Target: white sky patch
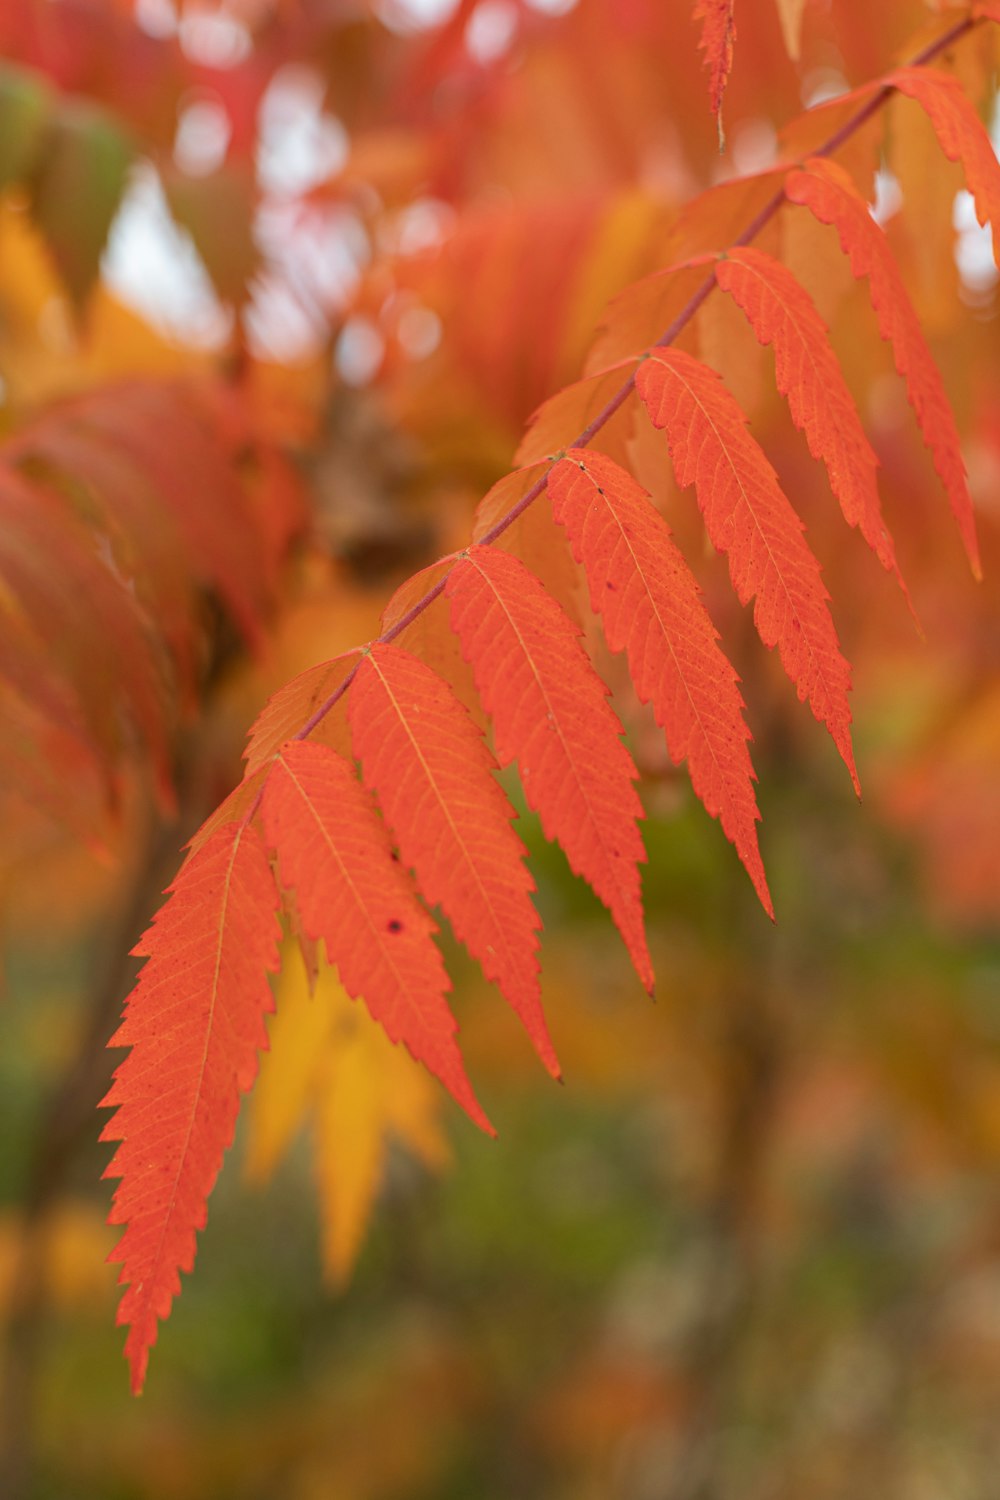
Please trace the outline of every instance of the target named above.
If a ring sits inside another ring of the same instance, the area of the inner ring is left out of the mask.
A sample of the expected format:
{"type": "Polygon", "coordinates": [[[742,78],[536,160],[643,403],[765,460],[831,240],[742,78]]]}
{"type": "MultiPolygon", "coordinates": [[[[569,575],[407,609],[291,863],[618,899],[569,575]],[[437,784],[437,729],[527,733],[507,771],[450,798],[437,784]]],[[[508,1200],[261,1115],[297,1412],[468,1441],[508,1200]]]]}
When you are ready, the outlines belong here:
{"type": "Polygon", "coordinates": [[[231,127],[228,114],[220,101],[209,97],[195,98],[181,110],[173,148],[174,160],[180,169],[192,176],[207,176],[219,169],[224,162],[231,135],[231,127]]]}
{"type": "Polygon", "coordinates": [[[800,92],[803,107],[807,109],[841,96],[849,90],[848,82],[839,70],[829,67],[821,67],[808,71],[802,81],[800,92]]]}
{"type": "Polygon", "coordinates": [[[404,255],[415,255],[436,248],[444,242],[454,225],[455,213],[453,208],[441,200],[427,197],[418,199],[400,211],[395,220],[391,237],[387,239],[386,250],[404,255]]]}
{"type": "Polygon", "coordinates": [[[152,166],[143,162],[133,169],[130,185],[114,223],[102,261],[102,275],[113,294],[147,320],[159,332],[195,347],[210,349],[223,347],[232,328],[232,317],[218,299],[190,237],[174,225],[158,178],[152,166]]]}
{"type": "Polygon", "coordinates": [[[404,34],[429,29],[444,23],[453,15],[458,5],[458,0],[376,0],[375,9],[379,19],[390,29],[404,34]]]}
{"type": "Polygon", "coordinates": [[[290,363],[315,349],[323,333],[321,320],[310,312],[288,284],[272,276],[265,274],[254,280],[252,301],[244,316],[249,348],[253,357],[278,362],[290,363]]]}
{"type": "Polygon", "coordinates": [[[961,280],[968,291],[978,298],[992,291],[1000,278],[994,260],[991,228],[980,226],[976,217],[974,201],[970,193],[962,189],[956,196],[953,211],[953,224],[956,231],[955,258],[961,280]]]}
{"type": "Polygon", "coordinates": [[[178,23],[175,7],[171,0],[134,0],[134,12],[135,20],[139,28],[154,38],[163,39],[176,35],[178,23]]]}
{"type": "Polygon", "coordinates": [[[206,66],[224,69],[234,67],[246,60],[253,50],[253,41],[250,31],[242,22],[222,11],[189,11],[182,16],[177,25],[177,32],[183,52],[192,61],[206,66]]]}
{"type": "Polygon", "coordinates": [[[338,339],[334,355],[335,368],[345,383],[358,387],[368,384],[377,373],[381,365],[385,349],[383,337],[374,323],[367,317],[356,315],[347,320],[338,339]]]}
{"type": "Polygon", "coordinates": [[[517,33],[519,17],[517,6],[510,0],[485,0],[474,9],[465,30],[465,46],[470,55],[481,64],[488,64],[503,56],[510,48],[517,33]]]}
{"type": "Polygon", "coordinates": [[[278,196],[302,194],[342,170],[347,161],[350,145],[348,134],[342,123],[323,109],[325,90],[322,80],[310,67],[290,65],[279,70],[268,87],[261,104],[257,158],[258,177],[264,192],[278,196]]]}
{"type": "Polygon", "coordinates": [[[903,204],[903,195],[898,179],[884,166],[875,172],[874,184],[875,190],[875,200],[870,210],[872,216],[879,225],[883,227],[899,212],[903,204]]]}
{"type": "Polygon", "coordinates": [[[731,144],[733,164],[740,175],[757,173],[770,168],[775,162],[777,150],[777,134],[770,122],[762,119],[751,119],[739,122],[731,137],[731,144]]]}
{"type": "Polygon", "coordinates": [[[339,313],[355,291],[362,270],[371,260],[371,247],[363,225],[352,209],[341,207],[304,214],[298,205],[274,202],[261,206],[255,226],[255,237],[262,250],[305,295],[330,315],[339,313]]]}
{"type": "Polygon", "coordinates": [[[442,322],[433,310],[420,305],[407,307],[399,317],[397,332],[399,342],[407,356],[414,361],[426,359],[438,348],[442,335],[442,322]]]}

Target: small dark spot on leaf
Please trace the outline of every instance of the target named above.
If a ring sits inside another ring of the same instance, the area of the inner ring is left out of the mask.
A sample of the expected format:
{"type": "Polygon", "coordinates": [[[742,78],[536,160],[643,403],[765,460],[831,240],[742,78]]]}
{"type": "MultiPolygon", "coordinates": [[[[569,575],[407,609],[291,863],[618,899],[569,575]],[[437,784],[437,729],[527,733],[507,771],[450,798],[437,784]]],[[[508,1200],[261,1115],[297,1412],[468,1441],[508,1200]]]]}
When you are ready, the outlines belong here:
{"type": "Polygon", "coordinates": [[[403,923],[397,919],[391,919],[387,925],[387,930],[391,933],[400,933],[403,929],[403,923]]]}

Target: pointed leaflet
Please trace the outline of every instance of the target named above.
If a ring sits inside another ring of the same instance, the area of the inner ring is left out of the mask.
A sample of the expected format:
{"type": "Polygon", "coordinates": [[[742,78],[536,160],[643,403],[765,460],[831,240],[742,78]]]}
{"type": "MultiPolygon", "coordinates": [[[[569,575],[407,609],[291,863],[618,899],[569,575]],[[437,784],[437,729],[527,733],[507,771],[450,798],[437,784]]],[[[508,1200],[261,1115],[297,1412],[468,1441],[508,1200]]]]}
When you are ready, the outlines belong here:
{"type": "Polygon", "coordinates": [[[493,1130],[472,1092],[455,1038],[457,1024],[444,998],[450,984],[438,949],[433,941],[434,924],[417,899],[408,878],[393,854],[384,824],[349,762],[323,744],[289,740],[278,753],[266,786],[261,809],[267,839],[276,852],[282,887],[294,890],[304,932],[312,941],[324,940],[330,961],[337,965],[343,985],[355,1000],[362,995],[373,1017],[380,1022],[393,1042],[401,1042],[443,1082],[476,1123],[489,1133],[493,1130]]]}
{"type": "Polygon", "coordinates": [[[803,525],[780,488],[773,468],[749,433],[742,410],[714,371],[680,350],[657,351],[639,367],[635,384],[655,425],[665,430],[678,485],[694,485],[711,543],[728,557],[731,580],[743,605],[756,595],[754,620],[765,646],[778,646],[783,665],[802,699],[808,700],[817,719],[826,724],[858,788],[850,735],[850,667],[841,655],[817,561],[803,541],[803,525]]]}
{"type": "Polygon", "coordinates": [[[440,1169],[449,1161],[449,1149],[439,1121],[438,1108],[443,1099],[431,1077],[402,1050],[391,1045],[383,1031],[357,1005],[353,1005],[328,970],[322,970],[314,1003],[329,1002],[333,1023],[316,1101],[316,1175],[320,1197],[324,1270],[336,1286],[346,1282],[360,1248],[385,1168],[390,1137],[400,1140],[429,1167],[440,1169]]]}
{"type": "Polygon", "coordinates": [[[734,45],[736,34],[734,15],[735,0],[695,0],[694,19],[703,21],[699,44],[705,55],[705,61],[710,71],[710,89],[711,107],[718,123],[720,150],[724,142],[721,115],[724,92],[732,66],[734,45]]]}
{"type": "Polygon", "coordinates": [[[570,535],[574,555],[586,571],[593,609],[602,616],[610,649],[627,651],[631,677],[642,702],[652,702],[656,720],[664,730],[675,765],[687,758],[693,789],[733,843],[769,916],[773,911],[757,843],[756,825],[759,815],[753,791],[754,775],[747,746],[750,735],[744,721],[737,675],[717,644],[717,633],[700,598],[697,583],[645,490],[625,471],[603,454],[572,448],[551,470],[547,484],[555,516],[570,535]]]}
{"type": "Polygon", "coordinates": [[[898,68],[882,80],[920,104],[929,118],[944,154],[953,162],[961,162],[968,186],[975,202],[977,218],[981,225],[992,224],[995,262],[1000,266],[1000,165],[989,136],[977,113],[956,79],[944,73],[924,67],[898,68]]]}
{"type": "Polygon", "coordinates": [[[341,1285],[348,1277],[365,1232],[383,1172],[390,1136],[398,1138],[429,1167],[442,1168],[449,1159],[448,1144],[440,1123],[441,1091],[425,1069],[390,1041],[362,1007],[351,1001],[332,968],[321,961],[314,988],[299,955],[288,945],[276,999],[278,1011],[270,1028],[271,1049],[264,1059],[250,1105],[246,1163],[248,1177],[261,1183],[269,1178],[306,1117],[313,1115],[325,1268],[331,1280],[341,1285]]]}
{"type": "Polygon", "coordinates": [[[363,658],[349,694],[348,709],[354,753],[361,762],[364,782],[375,791],[404,863],[413,868],[427,902],[442,907],[454,930],[519,1015],[548,1069],[558,1078],[559,1070],[542,1012],[536,953],[540,920],[529,896],[534,884],[524,865],[526,851],[509,823],[516,814],[493,775],[495,763],[477,726],[447,684],[417,657],[393,645],[378,644],[363,658]]]}
{"type": "Polygon", "coordinates": [[[124,1021],[109,1045],[132,1047],[103,1103],[118,1107],[101,1138],[121,1142],[104,1175],[121,1177],[109,1222],[128,1225],[111,1259],[121,1262],[120,1282],[129,1284],[119,1308],[118,1323],[132,1325],[126,1343],[134,1393],[142,1389],[150,1348],[180,1286],[179,1271],[193,1268],[196,1231],[205,1226],[207,1200],[234,1132],[240,1094],[250,1088],[257,1071],[257,1051],[267,1045],[264,1016],[274,1008],[266,974],[278,969],[278,895],[263,844],[253,829],[233,822],[219,829],[186,863],[170,888],[170,897],[134,952],[148,959],[127,1004],[124,1021]]]}
{"type": "Polygon", "coordinates": [[[780,262],[752,247],[733,248],[716,266],[716,279],[742,309],[762,345],[773,345],[778,389],[786,396],[795,425],[804,432],[812,455],[825,463],[832,489],[849,524],[858,527],[884,567],[901,581],[891,537],[882,518],[875,475],[878,461],[865,434],[858,413],[828,339],[826,326],[804,288],[780,262]]]}
{"type": "MultiPolygon", "coordinates": [[[[244,756],[247,763],[245,775],[249,776],[266,764],[285,741],[296,736],[341,685],[358,660],[358,650],[351,650],[307,669],[293,678],[270,697],[249,730],[244,756]]],[[[329,714],[321,723],[320,736],[331,728],[329,714]]],[[[344,746],[323,739],[337,749],[347,750],[346,735],[344,746]]]]}
{"type": "Polygon", "coordinates": [[[811,157],[804,170],[791,170],[786,180],[786,194],[792,202],[808,207],[820,222],[834,226],[856,277],[868,276],[871,300],[882,337],[892,345],[896,368],[906,383],[908,396],[946,491],[975,575],[981,576],[974,518],[956,424],[943,385],[883,233],[847,174],[836,163],[811,157]]]}
{"type": "Polygon", "coordinates": [[[800,54],[801,31],[802,17],[806,0],[777,0],[778,14],[786,50],[793,61],[797,61],[800,54]]]}
{"type": "Polygon", "coordinates": [[[619,736],[622,729],[606,700],[607,692],[580,645],[578,629],[519,560],[493,547],[473,546],[454,568],[446,585],[452,620],[493,727],[497,757],[503,766],[517,759],[527,802],[539,813],[546,836],[560,842],[574,871],[586,879],[613,915],[642,983],[652,992],[653,974],[645,940],[638,865],[645,857],[635,820],[643,813],[632,783],[638,774],[619,736]]]}

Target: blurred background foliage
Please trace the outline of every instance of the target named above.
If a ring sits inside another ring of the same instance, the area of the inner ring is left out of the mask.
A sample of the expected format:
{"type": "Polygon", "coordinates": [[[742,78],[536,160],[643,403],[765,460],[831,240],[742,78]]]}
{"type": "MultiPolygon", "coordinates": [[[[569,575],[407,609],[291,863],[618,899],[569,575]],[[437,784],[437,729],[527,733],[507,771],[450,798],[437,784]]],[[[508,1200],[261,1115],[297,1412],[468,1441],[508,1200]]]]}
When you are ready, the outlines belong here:
{"type": "MultiPolygon", "coordinates": [[[[882,490],[924,636],[855,534],[848,533],[775,392],[770,361],[719,298],[706,307],[697,335],[752,417],[833,583],[844,650],[856,668],[856,738],[865,803],[859,807],[834,753],[751,634],[689,503],[626,435],[699,576],[748,700],[777,927],[770,927],[731,851],[670,764],[661,737],[605,661],[644,781],[648,928],[659,988],[648,1004],[607,918],[524,814],[544,923],[544,995],[566,1087],[557,1088],[455,943],[448,950],[468,1066],[501,1138],[483,1141],[323,975],[313,1000],[294,961],[282,979],[272,1045],[141,1403],[126,1397],[95,1110],[112,1064],[103,1047],[132,974],[127,955],[194,828],[236,781],[246,728],[287,677],[373,636],[392,589],[467,538],[474,504],[508,469],[530,411],[580,372],[606,299],[684,245],[684,205],[708,186],[772,164],[780,127],[803,108],[883,71],[955,18],[948,5],[809,0],[797,7],[744,0],[720,158],[688,5],[645,0],[354,0],[30,0],[0,11],[0,421],[9,453],[37,453],[39,423],[64,421],[68,402],[148,381],[214,382],[237,403],[267,485],[295,484],[306,524],[273,526],[263,644],[249,652],[205,583],[194,612],[198,689],[168,720],[173,806],[156,789],[148,748],[114,695],[115,793],[109,800],[68,761],[58,797],[36,799],[16,760],[1,792],[5,1045],[0,1056],[0,1430],[4,1500],[542,1500],[992,1500],[1000,1454],[1000,490],[995,267],[959,187],[905,100],[852,164],[890,234],[957,411],[981,522],[986,584],[974,586],[862,294],[819,236],[788,222],[782,249],[818,297],[882,463],[882,490]]],[[[990,118],[996,41],[984,27],[944,60],[990,118]]],[[[719,235],[741,228],[740,204],[720,198],[719,235]]]]}

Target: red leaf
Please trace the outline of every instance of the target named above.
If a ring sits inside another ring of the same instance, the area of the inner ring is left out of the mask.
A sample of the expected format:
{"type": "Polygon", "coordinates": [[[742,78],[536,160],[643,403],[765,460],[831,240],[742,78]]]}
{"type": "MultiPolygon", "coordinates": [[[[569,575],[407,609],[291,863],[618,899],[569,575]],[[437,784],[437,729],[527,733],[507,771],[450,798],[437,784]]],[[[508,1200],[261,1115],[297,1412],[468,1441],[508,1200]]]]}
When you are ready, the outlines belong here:
{"type": "Polygon", "coordinates": [[[81,400],[74,409],[81,423],[132,457],[147,481],[154,486],[179,528],[196,574],[217,589],[247,640],[255,645],[261,639],[261,616],[268,599],[262,540],[247,498],[231,463],[196,409],[194,396],[183,387],[136,381],[119,387],[112,403],[105,392],[81,400]]]}
{"type": "Polygon", "coordinates": [[[601,453],[572,448],[553,468],[547,482],[555,516],[569,534],[575,557],[587,572],[592,608],[602,616],[610,649],[627,651],[631,676],[640,700],[652,703],[656,720],[664,730],[675,765],[686,758],[695,792],[735,846],[767,912],[774,916],[757,842],[756,825],[759,815],[753,790],[754,775],[747,746],[750,735],[743,719],[738,677],[717,644],[718,636],[700,597],[698,585],[649,496],[627,472],[601,453]]]}
{"type": "Polygon", "coordinates": [[[882,80],[920,104],[929,118],[944,154],[953,162],[961,162],[968,186],[975,202],[978,222],[982,225],[992,224],[995,262],[1000,266],[1000,165],[988,133],[958,81],[949,75],[926,67],[898,68],[882,80]]]}
{"type": "Polygon", "coordinates": [[[876,482],[877,457],[871,447],[827,336],[827,328],[804,288],[784,265],[758,250],[748,247],[731,249],[715,268],[718,281],[745,313],[760,343],[774,346],[777,387],[787,399],[794,423],[804,432],[812,455],[825,463],[832,491],[839,501],[846,521],[859,529],[885,569],[893,573],[906,593],[896,560],[893,542],[883,520],[876,482]]]}
{"type": "Polygon", "coordinates": [[[98,556],[95,540],[75,518],[69,504],[38,481],[30,483],[16,472],[0,468],[0,579],[10,600],[17,600],[17,614],[5,622],[0,664],[20,687],[27,689],[36,673],[34,696],[51,710],[59,696],[48,688],[46,678],[53,670],[80,704],[87,729],[113,768],[120,752],[123,708],[131,714],[148,747],[163,805],[172,807],[171,769],[167,739],[168,708],[162,670],[148,622],[130,590],[98,556]],[[17,649],[7,654],[14,633],[17,649]]]}
{"type": "Polygon", "coordinates": [[[558,1078],[559,1068],[542,1013],[536,954],[540,922],[529,893],[535,887],[524,865],[525,849],[509,824],[515,813],[492,773],[496,763],[469,714],[445,682],[417,658],[395,646],[376,644],[362,662],[349,694],[348,710],[355,753],[361,762],[364,780],[376,793],[405,863],[413,868],[427,901],[443,908],[459,938],[480,963],[487,978],[494,981],[520,1017],[549,1071],[558,1078]]]}
{"type": "Polygon", "coordinates": [[[433,942],[434,924],[417,899],[410,881],[393,854],[386,829],[350,763],[325,745],[292,740],[281,749],[267,783],[261,812],[269,844],[276,850],[282,886],[294,890],[303,930],[312,941],[324,940],[330,961],[337,965],[343,985],[354,999],[361,996],[394,1043],[401,1042],[443,1082],[459,1103],[487,1133],[494,1133],[467,1080],[455,1036],[458,1027],[445,998],[450,985],[439,950],[433,942]]]}
{"type": "Polygon", "coordinates": [[[981,576],[974,517],[956,425],[943,385],[883,233],[847,174],[836,163],[811,157],[804,170],[791,170],[785,182],[789,200],[808,207],[821,223],[834,225],[855,277],[868,276],[871,299],[882,338],[891,343],[897,371],[906,382],[908,396],[939,475],[944,484],[975,576],[981,576]]]}
{"type": "Polygon", "coordinates": [[[539,813],[546,836],[560,842],[574,871],[586,879],[612,914],[643,984],[652,992],[653,974],[645,939],[638,865],[645,857],[635,820],[643,813],[632,783],[638,774],[620,738],[621,727],[606,700],[607,690],[595,673],[579,642],[579,631],[529,571],[515,558],[493,547],[472,546],[450,575],[445,589],[451,602],[452,621],[493,728],[497,757],[503,766],[517,759],[527,802],[539,813]]]}
{"type": "Polygon", "coordinates": [[[803,541],[803,525],[780,488],[774,470],[747,430],[745,415],[715,372],[680,350],[656,351],[638,367],[636,386],[655,425],[665,430],[677,481],[682,487],[693,483],[710,539],[718,551],[729,554],[730,576],[742,604],[756,595],[754,620],[765,646],[778,646],[784,668],[797,687],[799,698],[808,700],[817,719],[826,724],[858,788],[850,735],[850,667],[841,655],[817,561],[803,541]]]}
{"type": "Polygon", "coordinates": [[[188,859],[170,888],[170,897],[134,952],[147,958],[111,1046],[131,1046],[103,1103],[119,1107],[101,1137],[121,1142],[104,1175],[121,1177],[109,1222],[128,1225],[110,1259],[121,1262],[120,1283],[128,1285],[118,1312],[118,1323],[131,1325],[126,1344],[134,1393],[142,1389],[150,1348],[180,1286],[179,1270],[192,1270],[196,1231],[205,1226],[207,1200],[234,1132],[240,1094],[248,1090],[257,1073],[257,1050],[268,1045],[264,1017],[274,1007],[266,975],[278,969],[278,896],[264,847],[254,829],[230,822],[188,859]]]}
{"type": "Polygon", "coordinates": [[[18,460],[25,456],[54,470],[64,487],[86,485],[89,501],[98,513],[101,530],[107,534],[118,568],[148,610],[168,645],[177,671],[179,697],[188,708],[196,702],[197,667],[193,601],[194,581],[190,560],[177,523],[150,486],[149,478],[122,444],[111,444],[78,420],[73,407],[58,407],[18,435],[13,445],[18,460]]]}
{"type": "Polygon", "coordinates": [[[736,32],[734,16],[735,0],[695,0],[694,19],[703,21],[699,44],[710,72],[710,90],[711,106],[718,122],[720,150],[724,142],[721,117],[724,92],[732,66],[736,32]]]}

